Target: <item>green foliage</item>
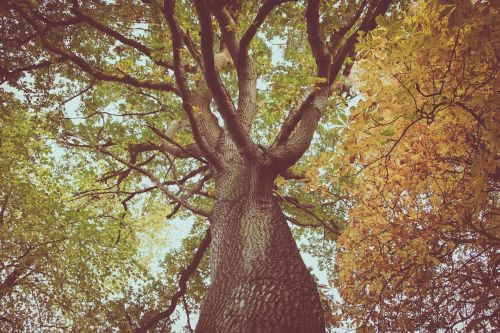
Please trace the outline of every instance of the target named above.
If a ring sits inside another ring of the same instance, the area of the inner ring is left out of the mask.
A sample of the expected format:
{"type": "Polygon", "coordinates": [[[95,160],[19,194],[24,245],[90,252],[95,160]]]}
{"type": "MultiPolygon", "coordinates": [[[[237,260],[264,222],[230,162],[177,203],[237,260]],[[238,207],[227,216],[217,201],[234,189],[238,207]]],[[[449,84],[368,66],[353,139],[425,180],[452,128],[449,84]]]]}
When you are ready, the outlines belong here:
{"type": "Polygon", "coordinates": [[[131,221],[126,219],[118,203],[112,199],[75,201],[70,178],[51,152],[61,150],[50,139],[51,135],[44,117],[30,110],[12,94],[3,92],[0,97],[2,110],[0,126],[0,200],[1,204],[0,227],[0,327],[2,332],[21,332],[35,330],[79,331],[83,330],[104,331],[111,327],[123,327],[124,304],[132,300],[120,297],[121,290],[128,287],[129,280],[147,279],[140,270],[140,263],[135,262],[134,257],[138,247],[137,233],[131,226],[131,221]]]}

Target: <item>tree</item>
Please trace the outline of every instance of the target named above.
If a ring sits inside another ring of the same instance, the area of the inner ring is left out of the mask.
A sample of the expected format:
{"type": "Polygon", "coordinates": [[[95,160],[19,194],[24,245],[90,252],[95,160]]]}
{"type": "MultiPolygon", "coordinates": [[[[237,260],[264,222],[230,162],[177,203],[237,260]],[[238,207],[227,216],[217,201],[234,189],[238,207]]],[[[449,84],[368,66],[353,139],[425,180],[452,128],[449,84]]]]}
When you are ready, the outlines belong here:
{"type": "MultiPolygon", "coordinates": [[[[77,125],[62,121],[61,137],[66,145],[87,148],[111,158],[107,160],[115,169],[102,178],[117,178],[117,188],[131,174],[144,176],[172,202],[175,211],[182,209],[209,218],[210,224],[200,255],[212,238],[210,260],[211,282],[201,310],[197,332],[229,331],[320,332],[325,330],[322,307],[314,281],[303,262],[273,190],[276,178],[302,178],[290,169],[308,148],[321,116],[328,107],[331,88],[338,76],[348,75],[351,65],[345,63],[348,57],[353,57],[358,35],[376,27],[376,18],[388,10],[391,1],[381,1],[332,4],[310,1],[305,4],[288,1],[244,2],[193,2],[155,1],[75,2],[62,1],[4,2],[2,71],[5,80],[46,107],[54,109],[55,102],[63,103],[76,92],[84,104],[85,122],[77,125]],[[279,74],[270,71],[270,42],[277,38],[287,40],[286,60],[290,62],[279,74]],[[258,88],[260,77],[283,87],[291,85],[291,94],[281,97],[282,89],[267,92],[258,88]],[[118,116],[138,115],[123,123],[115,122],[111,108],[118,107],[118,116]],[[34,73],[30,80],[18,80],[19,75],[34,73]],[[213,184],[207,192],[203,188],[210,179],[213,184]],[[279,121],[286,108],[289,114],[283,121],[279,121]],[[154,171],[167,173],[164,180],[154,171]],[[293,77],[299,66],[301,75],[293,77]],[[265,117],[273,117],[277,121],[269,122],[265,117]],[[266,131],[270,136],[258,140],[266,131]]],[[[169,315],[165,312],[146,320],[137,331],[144,331],[169,315]]],[[[147,191],[143,189],[128,195],[147,191]]]]}
{"type": "Polygon", "coordinates": [[[351,180],[347,187],[353,204],[349,213],[349,223],[338,240],[337,284],[343,299],[343,313],[357,327],[370,331],[493,331],[499,327],[498,269],[499,265],[498,182],[499,178],[498,157],[499,120],[498,115],[498,32],[495,28],[499,13],[497,8],[485,2],[458,1],[439,5],[435,2],[415,4],[397,30],[381,26],[359,45],[359,88],[364,99],[351,111],[339,148],[344,154],[339,159],[341,176],[351,180]]]}

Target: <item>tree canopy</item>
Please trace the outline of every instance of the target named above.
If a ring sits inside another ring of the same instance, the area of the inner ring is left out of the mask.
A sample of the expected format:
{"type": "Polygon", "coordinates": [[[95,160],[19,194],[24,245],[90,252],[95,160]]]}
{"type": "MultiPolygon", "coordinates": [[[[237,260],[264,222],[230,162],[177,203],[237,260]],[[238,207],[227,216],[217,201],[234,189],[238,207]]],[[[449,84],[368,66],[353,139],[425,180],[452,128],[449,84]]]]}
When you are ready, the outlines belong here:
{"type": "Polygon", "coordinates": [[[380,331],[451,330],[461,327],[467,331],[488,331],[498,326],[499,304],[497,289],[499,283],[498,266],[498,185],[499,175],[498,156],[499,120],[498,109],[498,32],[494,27],[498,19],[498,11],[484,3],[461,2],[442,6],[432,4],[416,4],[397,29],[381,26],[360,45],[359,88],[364,97],[352,110],[339,147],[344,153],[339,175],[358,174],[346,187],[353,204],[349,214],[349,225],[338,239],[337,284],[345,301],[343,307],[347,316],[363,327],[376,328],[380,331]]]}
{"type": "MultiPolygon", "coordinates": [[[[327,329],[352,328],[361,331],[493,331],[500,327],[499,223],[498,206],[500,172],[498,95],[499,7],[492,1],[279,1],[149,1],[6,0],[0,6],[0,332],[146,332],[192,331],[213,277],[213,230],[213,208],[228,196],[220,178],[234,177],[227,170],[247,161],[271,165],[277,177],[272,179],[272,200],[278,204],[302,252],[318,259],[313,273],[327,276],[328,284],[318,286],[327,329]],[[177,244],[171,240],[179,223],[191,231],[177,244]]],[[[258,246],[250,244],[248,251],[258,252],[258,246]]]]}

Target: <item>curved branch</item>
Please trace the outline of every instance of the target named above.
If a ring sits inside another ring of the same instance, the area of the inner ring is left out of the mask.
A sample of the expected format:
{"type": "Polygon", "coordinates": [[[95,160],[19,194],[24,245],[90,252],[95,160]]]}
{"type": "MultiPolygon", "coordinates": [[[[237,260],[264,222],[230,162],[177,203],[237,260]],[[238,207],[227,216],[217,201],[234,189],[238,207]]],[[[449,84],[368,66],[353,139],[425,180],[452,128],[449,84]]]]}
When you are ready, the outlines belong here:
{"type": "Polygon", "coordinates": [[[49,43],[46,38],[41,38],[43,44],[45,49],[60,56],[64,59],[69,60],[76,65],[82,70],[94,78],[103,81],[107,81],[123,83],[137,87],[161,91],[168,91],[176,93],[174,94],[179,94],[176,88],[172,84],[165,82],[154,82],[147,80],[138,79],[125,73],[121,75],[111,74],[95,67],[89,63],[83,58],[62,48],[59,48],[49,43]]]}
{"type": "Polygon", "coordinates": [[[138,79],[126,73],[121,75],[108,73],[96,67],[83,58],[61,47],[52,44],[47,40],[46,31],[38,22],[31,18],[25,10],[19,5],[15,3],[9,3],[8,6],[9,6],[20,14],[37,32],[40,38],[43,48],[48,51],[59,56],[61,60],[69,60],[83,71],[95,78],[102,81],[107,81],[118,82],[128,84],[136,87],[162,91],[169,91],[178,94],[177,89],[172,84],[165,82],[153,82],[151,81],[138,79]]]}
{"type": "Polygon", "coordinates": [[[16,68],[11,70],[10,71],[5,68],[1,66],[0,67],[0,79],[1,77],[0,85],[6,82],[14,79],[18,76],[25,72],[29,72],[30,71],[48,67],[55,63],[55,61],[48,60],[44,60],[44,61],[30,65],[25,66],[16,68]]]}
{"type": "MultiPolygon", "coordinates": [[[[280,167],[288,167],[290,162],[295,161],[305,152],[309,145],[319,119],[319,114],[314,123],[309,120],[315,119],[314,115],[307,116],[308,120],[303,122],[302,120],[309,113],[322,112],[326,106],[329,94],[329,90],[345,62],[346,57],[353,51],[357,41],[358,32],[367,32],[374,29],[377,26],[375,20],[377,16],[382,15],[387,11],[392,0],[380,0],[372,3],[369,8],[356,32],[349,37],[336,54],[331,63],[328,74],[324,78],[328,77],[328,84],[318,83],[296,112],[288,116],[269,151],[271,155],[271,160],[275,160],[280,167]],[[295,132],[299,136],[296,138],[292,138],[295,132]],[[304,141],[309,137],[309,142],[304,141]],[[310,133],[304,133],[307,131],[313,131],[310,133]]],[[[315,57],[318,68],[318,73],[323,74],[324,67],[328,67],[326,62],[325,49],[325,45],[320,42],[324,39],[319,34],[319,23],[318,10],[319,2],[316,0],[310,0],[306,13],[308,26],[308,38],[315,57]]]]}
{"type": "MultiPolygon", "coordinates": [[[[189,89],[183,67],[183,60],[180,52],[183,46],[182,37],[179,25],[174,16],[174,1],[170,0],[164,0],[163,12],[164,16],[169,26],[172,38],[174,65],[174,71],[176,82],[180,90],[183,108],[186,113],[189,120],[195,141],[209,162],[213,164],[215,168],[220,168],[220,162],[205,138],[203,134],[210,135],[207,130],[205,133],[200,133],[204,126],[209,126],[209,122],[202,124],[197,121],[195,114],[195,108],[193,96],[189,89]]],[[[203,111],[210,113],[209,109],[203,111]]],[[[219,131],[217,126],[215,131],[219,131]]],[[[215,126],[215,124],[210,125],[215,126]]]]}
{"type": "Polygon", "coordinates": [[[266,18],[273,9],[281,4],[292,0],[267,0],[259,10],[254,20],[242,37],[239,44],[236,62],[236,66],[238,77],[239,94],[238,99],[238,103],[237,118],[246,130],[250,131],[254,118],[257,112],[256,87],[257,78],[254,70],[253,65],[248,53],[248,48],[252,40],[260,27],[266,18]]]}
{"type": "Polygon", "coordinates": [[[317,98],[311,103],[313,104],[307,106],[307,112],[302,112],[302,116],[298,123],[287,138],[282,143],[278,144],[275,143],[267,152],[267,156],[269,160],[271,168],[280,172],[284,171],[297,162],[307,149],[308,149],[320,117],[321,112],[324,108],[323,103],[326,103],[327,96],[324,93],[323,97],[317,98]]]}
{"type": "Polygon", "coordinates": [[[178,290],[170,299],[170,304],[168,308],[149,319],[144,321],[140,327],[135,330],[135,333],[144,333],[158,324],[162,320],[169,318],[175,310],[178,302],[185,295],[187,288],[187,283],[192,274],[195,272],[209,245],[211,241],[211,234],[210,229],[207,229],[206,233],[199,246],[190,264],[180,273],[178,290]]]}
{"type": "Polygon", "coordinates": [[[159,150],[163,152],[171,155],[177,158],[186,158],[191,157],[196,159],[203,163],[208,163],[202,157],[201,151],[196,143],[190,144],[184,147],[178,143],[174,141],[168,133],[164,133],[158,129],[152,126],[148,126],[152,131],[160,137],[163,141],[161,145],[157,146],[159,150]]]}
{"type": "Polygon", "coordinates": [[[483,128],[488,130],[488,129],[485,124],[485,123],[481,117],[471,108],[465,104],[459,101],[454,102],[454,104],[455,104],[471,115],[483,128]]]}
{"type": "Polygon", "coordinates": [[[247,49],[251,41],[257,32],[259,28],[263,23],[265,19],[273,9],[281,4],[296,0],[267,0],[264,4],[259,10],[254,20],[242,37],[240,43],[238,53],[238,57],[247,52],[247,49]]]}

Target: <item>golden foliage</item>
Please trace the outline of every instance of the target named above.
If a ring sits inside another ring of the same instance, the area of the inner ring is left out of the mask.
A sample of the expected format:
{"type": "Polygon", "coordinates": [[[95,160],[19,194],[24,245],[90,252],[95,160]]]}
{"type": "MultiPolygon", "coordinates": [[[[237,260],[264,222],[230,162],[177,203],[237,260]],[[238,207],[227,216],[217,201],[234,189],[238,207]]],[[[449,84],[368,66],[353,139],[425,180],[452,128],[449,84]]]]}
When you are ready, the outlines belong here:
{"type": "Polygon", "coordinates": [[[360,44],[359,54],[362,58],[355,71],[360,82],[357,86],[364,98],[353,109],[339,149],[343,151],[340,172],[341,177],[353,177],[354,186],[349,188],[353,203],[347,228],[339,238],[338,275],[337,285],[344,301],[342,305],[344,316],[363,331],[423,331],[449,330],[486,331],[499,326],[500,245],[498,209],[500,165],[499,160],[498,69],[498,8],[481,2],[459,1],[448,5],[429,3],[415,5],[398,30],[380,27],[360,44]]]}

